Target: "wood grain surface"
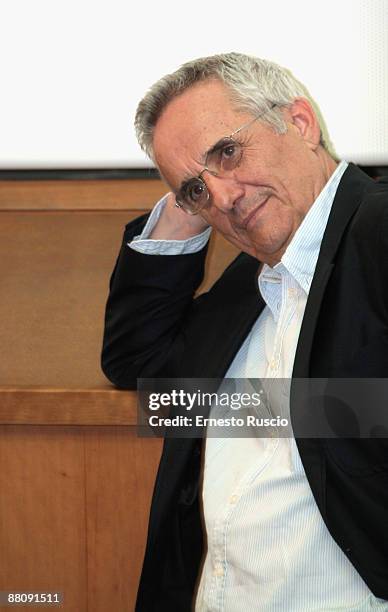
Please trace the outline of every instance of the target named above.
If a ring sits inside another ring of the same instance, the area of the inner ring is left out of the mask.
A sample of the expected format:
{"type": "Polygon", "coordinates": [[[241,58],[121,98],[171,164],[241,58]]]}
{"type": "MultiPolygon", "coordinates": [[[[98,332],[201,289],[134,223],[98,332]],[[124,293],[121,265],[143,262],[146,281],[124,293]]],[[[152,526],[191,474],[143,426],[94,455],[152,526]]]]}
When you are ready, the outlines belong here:
{"type": "MultiPolygon", "coordinates": [[[[69,612],[133,612],[144,551],[151,494],[161,449],[161,439],[137,439],[133,428],[113,427],[41,427],[25,426],[11,427],[1,426],[0,431],[0,546],[0,591],[42,592],[57,591],[64,593],[64,605],[59,608],[69,612]]],[[[30,610],[25,606],[19,606],[19,610],[30,610]]],[[[1,605],[0,609],[11,609],[1,605]]]]}
{"type": "MultiPolygon", "coordinates": [[[[57,388],[64,389],[86,389],[104,386],[107,382],[100,368],[100,360],[105,306],[110,276],[120,247],[125,224],[143,211],[33,212],[4,212],[0,212],[0,265],[2,284],[0,307],[0,343],[3,355],[0,366],[0,386],[57,388]]],[[[205,281],[201,289],[206,290],[236,254],[236,249],[219,237],[215,237],[211,248],[205,281]]]]}
{"type": "Polygon", "coordinates": [[[170,189],[160,180],[121,179],[119,180],[59,180],[31,181],[27,180],[19,181],[0,181],[0,210],[124,210],[149,209],[170,189]]]}
{"type": "MultiPolygon", "coordinates": [[[[0,591],[41,592],[60,591],[65,593],[65,609],[72,612],[88,610],[87,565],[87,548],[85,504],[84,436],[81,430],[1,426],[0,431],[0,547],[1,551],[0,574],[0,591]]],[[[26,606],[17,609],[31,609],[26,606]]]]}

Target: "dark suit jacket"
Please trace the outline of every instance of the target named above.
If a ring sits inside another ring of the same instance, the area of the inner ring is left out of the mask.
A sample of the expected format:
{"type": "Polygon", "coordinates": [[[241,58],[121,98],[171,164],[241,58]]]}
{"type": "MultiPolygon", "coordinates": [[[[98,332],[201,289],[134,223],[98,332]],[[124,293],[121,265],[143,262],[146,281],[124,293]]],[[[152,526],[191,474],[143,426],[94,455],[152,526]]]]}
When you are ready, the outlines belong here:
{"type": "MultiPolygon", "coordinates": [[[[193,300],[194,293],[202,279],[206,248],[197,254],[161,257],[139,254],[125,245],[141,231],[146,219],[140,218],[127,226],[122,247],[112,278],[107,310],[102,362],[105,375],[120,388],[136,388],[136,377],[222,377],[264,306],[257,289],[258,261],[244,253],[238,256],[208,293],[193,300]]],[[[293,377],[388,377],[388,186],[375,182],[351,164],[343,175],[331,211],[306,307],[294,364],[293,377]]],[[[322,516],[332,536],[376,596],[388,600],[388,439],[312,439],[300,438],[297,443],[311,489],[322,516]]],[[[201,454],[201,440],[166,439],[158,473],[151,510],[147,546],[136,608],[138,612],[186,612],[190,609],[203,551],[203,536],[198,495],[201,454]]],[[[298,406],[291,403],[291,417],[295,416],[298,406]]]]}

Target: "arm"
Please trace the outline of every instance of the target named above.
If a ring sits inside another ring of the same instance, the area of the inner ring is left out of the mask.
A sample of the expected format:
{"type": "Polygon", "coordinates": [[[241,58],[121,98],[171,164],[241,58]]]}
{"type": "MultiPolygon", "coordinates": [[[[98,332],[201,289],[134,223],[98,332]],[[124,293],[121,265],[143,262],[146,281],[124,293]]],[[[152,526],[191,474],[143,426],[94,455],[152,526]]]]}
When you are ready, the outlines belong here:
{"type": "MultiPolygon", "coordinates": [[[[173,255],[150,255],[135,249],[134,237],[142,233],[147,221],[148,214],[127,225],[118,259],[110,281],[110,291],[106,311],[102,358],[102,368],[107,377],[116,385],[122,388],[135,388],[137,377],[169,376],[174,369],[173,364],[180,359],[183,349],[183,333],[185,322],[192,308],[194,294],[203,279],[206,246],[198,251],[173,255]]],[[[201,218],[188,216],[174,206],[173,196],[169,195],[164,209],[151,235],[153,241],[190,240],[207,226],[201,218]],[[178,225],[175,217],[181,220],[178,225]]]]}

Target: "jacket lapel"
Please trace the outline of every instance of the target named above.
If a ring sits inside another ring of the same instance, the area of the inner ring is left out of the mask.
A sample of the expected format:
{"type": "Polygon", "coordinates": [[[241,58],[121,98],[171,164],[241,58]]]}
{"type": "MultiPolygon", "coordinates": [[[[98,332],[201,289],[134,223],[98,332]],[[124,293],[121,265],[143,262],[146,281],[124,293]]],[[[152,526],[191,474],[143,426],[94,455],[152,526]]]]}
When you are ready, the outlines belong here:
{"type": "Polygon", "coordinates": [[[297,347],[293,370],[293,378],[308,378],[310,373],[310,358],[314,335],[326,287],[335,264],[335,257],[346,229],[356,211],[360,205],[364,194],[373,181],[353,164],[349,164],[341,180],[336,193],[324,235],[312,283],[307,302],[297,347]]]}

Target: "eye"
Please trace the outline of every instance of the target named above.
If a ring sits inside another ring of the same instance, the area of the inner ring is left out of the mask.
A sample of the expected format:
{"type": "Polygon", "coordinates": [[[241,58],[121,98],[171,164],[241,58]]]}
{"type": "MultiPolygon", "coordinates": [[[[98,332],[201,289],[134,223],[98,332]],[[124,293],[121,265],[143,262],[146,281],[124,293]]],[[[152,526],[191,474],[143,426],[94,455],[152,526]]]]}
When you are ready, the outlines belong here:
{"type": "Polygon", "coordinates": [[[219,152],[219,158],[217,163],[220,170],[228,171],[233,170],[240,164],[242,157],[242,147],[238,142],[229,140],[229,141],[224,143],[219,152]]]}
{"type": "Polygon", "coordinates": [[[187,187],[186,193],[186,197],[193,202],[197,202],[202,199],[202,198],[206,192],[206,188],[203,182],[199,180],[193,180],[187,187]]]}
{"type": "Polygon", "coordinates": [[[221,153],[222,158],[227,160],[231,159],[236,156],[236,153],[237,147],[235,143],[231,143],[226,145],[222,148],[221,153]]]}

